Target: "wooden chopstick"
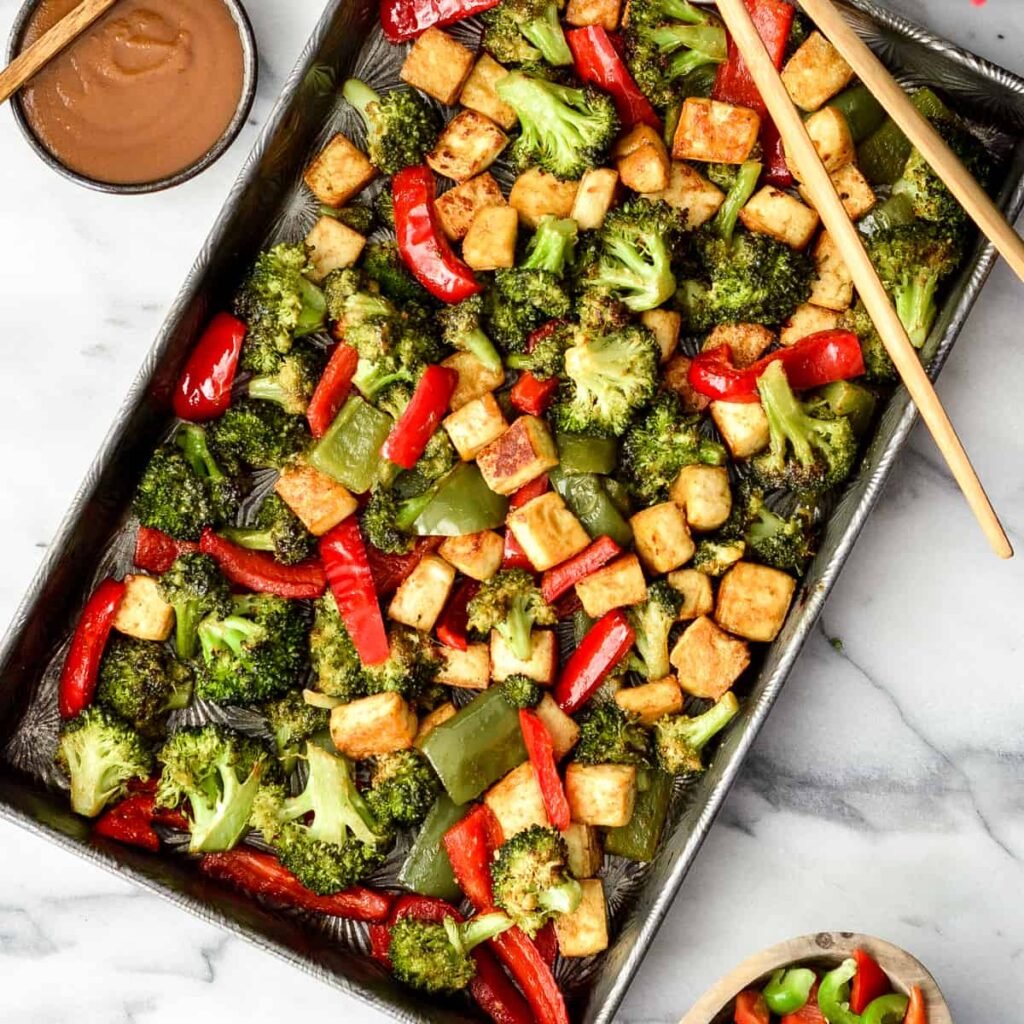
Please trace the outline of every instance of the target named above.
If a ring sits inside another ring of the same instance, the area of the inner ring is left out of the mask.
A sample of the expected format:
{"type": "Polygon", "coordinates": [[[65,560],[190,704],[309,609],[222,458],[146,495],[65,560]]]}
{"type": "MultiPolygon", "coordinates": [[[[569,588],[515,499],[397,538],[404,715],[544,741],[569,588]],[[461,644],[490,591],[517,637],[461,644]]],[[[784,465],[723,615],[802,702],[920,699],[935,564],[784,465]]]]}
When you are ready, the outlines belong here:
{"type": "Polygon", "coordinates": [[[974,222],[1020,278],[1024,282],[1024,241],[1007,221],[1002,213],[929,122],[914,106],[902,88],[872,51],[846,22],[831,0],[801,0],[801,4],[818,28],[829,40],[954,195],[974,222]]]}
{"type": "Polygon", "coordinates": [[[798,169],[805,188],[847,264],[856,287],[902,379],[995,553],[1003,558],[1012,558],[1013,548],[966,453],[873,266],[857,230],[849,217],[773,62],[760,37],[743,0],[718,0],[718,9],[780,133],[789,156],[798,169]]]}
{"type": "Polygon", "coordinates": [[[0,104],[7,100],[69,44],[119,0],[83,0],[79,4],[30,46],[17,56],[0,74],[0,104]]]}

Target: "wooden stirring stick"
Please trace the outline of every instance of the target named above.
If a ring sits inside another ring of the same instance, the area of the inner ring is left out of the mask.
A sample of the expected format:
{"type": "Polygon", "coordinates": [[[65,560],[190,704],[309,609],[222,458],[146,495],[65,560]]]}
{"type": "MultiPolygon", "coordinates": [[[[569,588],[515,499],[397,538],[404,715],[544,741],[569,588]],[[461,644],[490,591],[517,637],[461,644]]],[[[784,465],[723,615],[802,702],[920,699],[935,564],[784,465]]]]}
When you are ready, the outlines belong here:
{"type": "Polygon", "coordinates": [[[34,43],[17,56],[0,74],[0,105],[16,92],[61,51],[119,0],[83,0],[77,6],[45,33],[34,43]]]}
{"type": "Polygon", "coordinates": [[[1013,548],[966,453],[873,266],[857,230],[849,217],[773,62],[760,37],[743,0],[718,0],[718,9],[782,137],[789,158],[794,161],[807,192],[847,264],[856,287],[893,362],[995,553],[1005,559],[1013,556],[1013,548]]]}
{"type": "Polygon", "coordinates": [[[896,80],[845,20],[830,0],[801,0],[801,4],[818,28],[830,41],[958,200],[970,217],[1008,263],[1020,279],[1024,282],[1024,241],[1007,221],[1002,213],[929,122],[914,106],[896,80]]]}

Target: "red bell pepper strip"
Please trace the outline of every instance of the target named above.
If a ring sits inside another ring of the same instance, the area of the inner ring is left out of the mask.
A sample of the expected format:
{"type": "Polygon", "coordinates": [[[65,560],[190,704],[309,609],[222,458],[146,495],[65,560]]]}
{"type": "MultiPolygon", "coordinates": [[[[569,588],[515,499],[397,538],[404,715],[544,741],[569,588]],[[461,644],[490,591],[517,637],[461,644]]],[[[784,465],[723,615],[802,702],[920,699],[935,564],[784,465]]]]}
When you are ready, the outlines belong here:
{"type": "Polygon", "coordinates": [[[230,406],[231,394],[243,341],[247,330],[245,323],[224,312],[215,315],[196,344],[175,387],[172,404],[175,415],[187,421],[204,421],[218,417],[230,406]]]}
{"type": "Polygon", "coordinates": [[[474,276],[472,270],[456,256],[440,228],[435,211],[436,181],[430,168],[422,165],[405,168],[393,176],[392,187],[396,240],[403,259],[417,280],[437,299],[450,303],[456,303],[480,292],[483,287],[474,276]]]}
{"type": "Polygon", "coordinates": [[[534,938],[534,942],[542,958],[549,968],[553,967],[558,951],[558,944],[557,935],[554,927],[554,923],[549,921],[546,925],[539,930],[534,938]]]}
{"type": "Polygon", "coordinates": [[[490,940],[491,945],[522,990],[538,1024],[570,1024],[564,997],[549,966],[533,941],[516,926],[490,940]]]}
{"type": "Polygon", "coordinates": [[[254,592],[273,594],[285,598],[312,599],[321,595],[326,588],[327,578],[320,562],[313,559],[289,566],[279,563],[269,553],[246,549],[222,537],[209,528],[205,528],[200,539],[200,550],[214,558],[225,577],[231,582],[254,592]]]}
{"type": "Polygon", "coordinates": [[[580,553],[555,567],[544,572],[541,582],[541,591],[546,602],[552,603],[575,586],[577,582],[599,569],[621,553],[621,548],[611,537],[603,536],[596,539],[580,553]]]}
{"type": "Polygon", "coordinates": [[[521,507],[531,500],[549,491],[549,482],[547,474],[543,474],[519,488],[509,499],[509,509],[513,510],[521,507]]]}
{"type": "Polygon", "coordinates": [[[755,990],[744,990],[736,996],[734,1008],[734,1024],[770,1024],[770,1014],[763,994],[755,990]]]}
{"type": "Polygon", "coordinates": [[[850,1011],[860,1015],[874,999],[891,992],[891,986],[887,975],[869,953],[862,949],[856,949],[853,954],[858,969],[851,983],[850,996],[850,1011]]]}
{"type": "Polygon", "coordinates": [[[626,616],[619,608],[605,614],[594,624],[566,663],[553,693],[555,701],[565,713],[572,714],[581,708],[633,645],[635,638],[635,633],[626,616]]]}
{"type": "Polygon", "coordinates": [[[382,29],[389,42],[397,44],[411,40],[433,26],[442,27],[483,12],[495,6],[498,0],[382,0],[380,11],[382,29]]]}
{"type": "Polygon", "coordinates": [[[358,352],[354,347],[346,344],[339,344],[334,350],[309,401],[306,412],[307,419],[312,435],[318,439],[325,434],[348,397],[358,362],[358,352]]]}
{"type": "Polygon", "coordinates": [[[570,827],[570,810],[562,783],[558,773],[551,736],[542,720],[531,709],[519,709],[520,725],[524,741],[538,784],[548,819],[552,827],[561,832],[570,827]]]}
{"type": "Polygon", "coordinates": [[[698,354],[691,362],[688,374],[689,383],[698,393],[711,399],[739,403],[752,403],[758,401],[757,380],[771,363],[782,362],[791,388],[800,391],[863,375],[865,371],[861,346],[855,333],[844,330],[827,330],[806,337],[791,346],[778,349],[745,368],[735,367],[730,346],[724,345],[698,354]]]}
{"type": "Polygon", "coordinates": [[[381,450],[381,456],[407,470],[413,469],[429,441],[447,412],[450,401],[458,382],[458,375],[454,370],[432,364],[425,369],[408,404],[394,425],[381,450]]]}
{"type": "Polygon", "coordinates": [[[363,539],[356,518],[351,516],[320,538],[319,547],[322,561],[342,619],[364,665],[374,665],[385,661],[389,655],[389,644],[363,539]]]}
{"type": "Polygon", "coordinates": [[[137,793],[127,797],[105,812],[92,826],[92,834],[151,851],[156,853],[160,847],[160,839],[153,827],[155,804],[154,796],[146,793],[137,793]]]}
{"type": "Polygon", "coordinates": [[[479,588],[477,581],[465,578],[454,590],[439,618],[435,628],[437,638],[444,646],[465,652],[468,648],[468,604],[479,588]]]}
{"type": "Polygon", "coordinates": [[[84,606],[75,629],[59,681],[58,700],[60,717],[66,720],[76,716],[91,704],[95,691],[101,659],[119,606],[125,592],[125,584],[108,577],[99,584],[84,606]]]}
{"type": "Polygon", "coordinates": [[[817,995],[819,984],[815,983],[811,990],[807,1003],[799,1010],[791,1014],[787,1014],[781,1018],[780,1024],[828,1024],[818,1004],[817,995]]]}
{"type": "Polygon", "coordinates": [[[504,539],[504,548],[501,569],[525,569],[531,572],[536,571],[532,563],[510,529],[506,528],[504,539]]]}
{"type": "Polygon", "coordinates": [[[559,386],[559,378],[538,379],[529,371],[523,371],[509,393],[510,404],[519,412],[530,415],[541,416],[548,410],[553,402],[559,386]]]}
{"type": "Polygon", "coordinates": [[[928,1024],[928,1016],[923,991],[919,986],[915,985],[911,988],[910,1001],[904,1019],[904,1024],[928,1024]]]}
{"type": "Polygon", "coordinates": [[[391,937],[390,930],[386,924],[376,923],[371,923],[368,929],[370,944],[370,951],[372,958],[390,971],[392,967],[389,954],[391,937]]]}
{"type": "Polygon", "coordinates": [[[661,132],[662,123],[651,103],[637,85],[607,30],[598,24],[570,30],[565,35],[574,60],[577,73],[584,82],[595,86],[610,94],[615,104],[622,129],[627,130],[642,122],[661,132]]]}
{"type": "Polygon", "coordinates": [[[137,533],[134,560],[135,566],[155,574],[164,574],[181,554],[199,551],[199,543],[188,541],[179,541],[156,528],[140,526],[137,533]]]}

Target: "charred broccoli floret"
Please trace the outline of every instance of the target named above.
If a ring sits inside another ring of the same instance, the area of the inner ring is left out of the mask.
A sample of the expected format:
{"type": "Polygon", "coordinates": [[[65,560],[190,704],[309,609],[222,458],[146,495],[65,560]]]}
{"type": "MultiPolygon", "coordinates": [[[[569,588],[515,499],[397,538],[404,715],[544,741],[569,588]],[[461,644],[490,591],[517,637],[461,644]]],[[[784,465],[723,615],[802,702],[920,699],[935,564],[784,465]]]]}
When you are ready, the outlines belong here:
{"type": "Polygon", "coordinates": [[[456,304],[445,306],[438,314],[438,319],[441,326],[445,343],[457,350],[470,352],[486,367],[492,371],[500,371],[502,367],[501,357],[494,345],[483,329],[482,318],[484,309],[482,296],[474,295],[456,304]]]}
{"type": "Polygon", "coordinates": [[[110,803],[124,795],[131,779],[147,779],[152,769],[152,756],[143,739],[124,720],[102,707],[94,705],[62,724],[55,759],[56,764],[69,779],[72,810],[86,817],[95,817],[110,803]]]}
{"type": "Polygon", "coordinates": [[[317,687],[320,692],[349,702],[366,695],[366,681],[360,659],[353,642],[340,616],[334,596],[329,590],[315,602],[314,618],[309,640],[312,665],[317,678],[317,687]]]}
{"type": "Polygon", "coordinates": [[[224,414],[212,423],[209,429],[210,441],[218,455],[226,455],[256,469],[280,469],[308,446],[311,438],[304,418],[288,414],[276,404],[251,400],[235,401],[224,414]]]}
{"type": "Polygon", "coordinates": [[[363,203],[354,203],[344,207],[336,208],[322,203],[319,209],[320,215],[331,217],[360,234],[365,236],[370,234],[377,225],[377,215],[371,204],[363,203]]]}
{"type": "Polygon", "coordinates": [[[482,582],[478,591],[468,604],[468,628],[486,637],[493,628],[507,643],[517,658],[524,661],[529,660],[532,649],[531,631],[535,625],[553,625],[558,620],[554,608],[545,601],[531,574],[521,569],[500,570],[489,579],[482,582]]]}
{"type": "Polygon", "coordinates": [[[292,690],[283,696],[264,705],[261,709],[267,720],[267,724],[273,736],[276,752],[285,772],[290,774],[302,752],[304,742],[315,734],[327,728],[329,724],[329,714],[327,710],[317,707],[306,702],[301,691],[292,690]]]}
{"type": "Polygon", "coordinates": [[[717,578],[721,576],[744,556],[746,548],[745,540],[739,539],[705,537],[698,542],[689,567],[706,575],[717,578]]]}
{"type": "Polygon", "coordinates": [[[387,240],[372,243],[366,246],[362,260],[363,271],[378,284],[383,295],[394,302],[401,304],[409,302],[429,302],[430,296],[409,271],[404,262],[394,241],[387,240]]]}
{"type": "Polygon", "coordinates": [[[501,64],[515,64],[532,63],[542,60],[553,66],[568,66],[574,62],[559,19],[559,6],[552,0],[502,0],[499,4],[484,14],[485,30],[482,44],[501,64]]]}
{"type": "Polygon", "coordinates": [[[440,792],[440,782],[429,762],[415,748],[379,755],[374,759],[370,787],[366,795],[367,802],[377,821],[392,827],[409,827],[421,824],[440,792]]]}
{"type": "Polygon", "coordinates": [[[856,303],[842,315],[837,325],[841,329],[849,330],[856,334],[860,342],[865,365],[865,375],[868,380],[884,384],[893,384],[900,377],[862,300],[858,299],[856,303]]]}
{"type": "Polygon", "coordinates": [[[632,321],[632,315],[619,296],[613,292],[592,287],[586,287],[577,297],[574,312],[581,329],[588,333],[603,333],[626,326],[632,321]]]}
{"type": "Polygon", "coordinates": [[[543,690],[533,679],[521,674],[512,674],[504,679],[500,684],[502,696],[513,707],[518,709],[533,708],[539,704],[543,696],[543,690]]]}
{"type": "Polygon", "coordinates": [[[297,564],[314,555],[316,550],[316,540],[290,508],[278,495],[272,493],[265,498],[259,508],[254,526],[246,528],[229,528],[223,531],[224,535],[237,544],[248,549],[270,552],[278,562],[289,565],[297,564]]]}
{"type": "Polygon", "coordinates": [[[640,659],[640,667],[649,680],[657,680],[668,676],[671,671],[669,659],[669,634],[676,621],[682,602],[682,596],[662,578],[649,585],[647,599],[641,604],[628,609],[628,616],[636,634],[635,646],[640,659]]]}
{"type": "Polygon", "coordinates": [[[279,363],[273,371],[254,377],[248,382],[247,391],[250,398],[274,402],[290,415],[304,415],[324,367],[323,353],[308,346],[296,347],[286,355],[279,357],[279,363]]]}
{"type": "Polygon", "coordinates": [[[538,379],[544,380],[564,375],[565,351],[576,341],[576,332],[572,324],[559,322],[552,322],[549,327],[537,332],[528,351],[512,353],[506,360],[506,364],[509,368],[528,371],[538,379]]]}
{"type": "Polygon", "coordinates": [[[757,561],[781,570],[789,570],[801,575],[814,555],[816,546],[815,507],[811,502],[798,501],[789,516],[774,511],[765,503],[763,491],[757,487],[745,487],[741,493],[738,507],[734,505],[734,518],[739,515],[742,538],[746,545],[746,553],[757,561]]]}
{"type": "Polygon", "coordinates": [[[410,532],[415,521],[434,495],[428,489],[405,499],[400,498],[395,489],[378,485],[373,490],[361,518],[361,527],[367,541],[378,550],[392,554],[403,554],[411,551],[415,541],[410,532]]]}
{"type": "Polygon", "coordinates": [[[659,767],[670,774],[688,776],[704,771],[702,753],[707,744],[735,717],[739,710],[739,702],[730,690],[712,707],[701,715],[690,717],[683,715],[669,715],[662,718],[655,724],[655,748],[659,767]]]}
{"type": "Polygon", "coordinates": [[[402,626],[394,626],[389,634],[389,657],[379,664],[363,667],[368,694],[396,692],[408,700],[415,699],[435,678],[440,667],[440,660],[428,634],[402,626]]]}
{"type": "Polygon", "coordinates": [[[573,756],[576,761],[585,764],[603,764],[648,765],[651,758],[651,738],[649,733],[630,715],[619,707],[613,700],[593,702],[580,722],[580,737],[573,756]]]}
{"type": "Polygon", "coordinates": [[[159,585],[163,598],[174,607],[176,648],[179,658],[190,659],[195,656],[198,644],[198,628],[200,621],[208,615],[226,615],[230,613],[231,597],[229,585],[211,556],[197,552],[181,554],[160,579],[159,585]]]}
{"type": "Polygon", "coordinates": [[[421,163],[425,154],[433,148],[440,130],[440,120],[437,110],[414,89],[396,88],[381,96],[361,81],[353,78],[346,81],[342,90],[343,97],[353,106],[363,119],[367,132],[367,152],[371,162],[386,174],[394,174],[406,167],[421,163]]]}

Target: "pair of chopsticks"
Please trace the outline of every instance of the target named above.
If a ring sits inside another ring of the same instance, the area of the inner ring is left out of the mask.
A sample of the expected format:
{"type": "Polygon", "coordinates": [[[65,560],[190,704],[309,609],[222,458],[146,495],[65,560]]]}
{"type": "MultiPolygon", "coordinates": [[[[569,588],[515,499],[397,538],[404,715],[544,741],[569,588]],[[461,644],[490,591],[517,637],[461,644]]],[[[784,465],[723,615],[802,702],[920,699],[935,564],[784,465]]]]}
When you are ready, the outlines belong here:
{"type": "MultiPolygon", "coordinates": [[[[847,213],[779,74],[758,33],[744,0],[718,0],[718,9],[782,137],[787,153],[795,164],[805,187],[825,226],[840,247],[856,287],[901,378],[995,553],[1002,558],[1011,558],[1014,550],[955,430],[877,274],[857,230],[847,213]]],[[[900,86],[846,22],[830,0],[800,0],[808,15],[879,101],[1022,280],[1024,276],[1024,242],[924,117],[918,113],[900,86]]]]}

